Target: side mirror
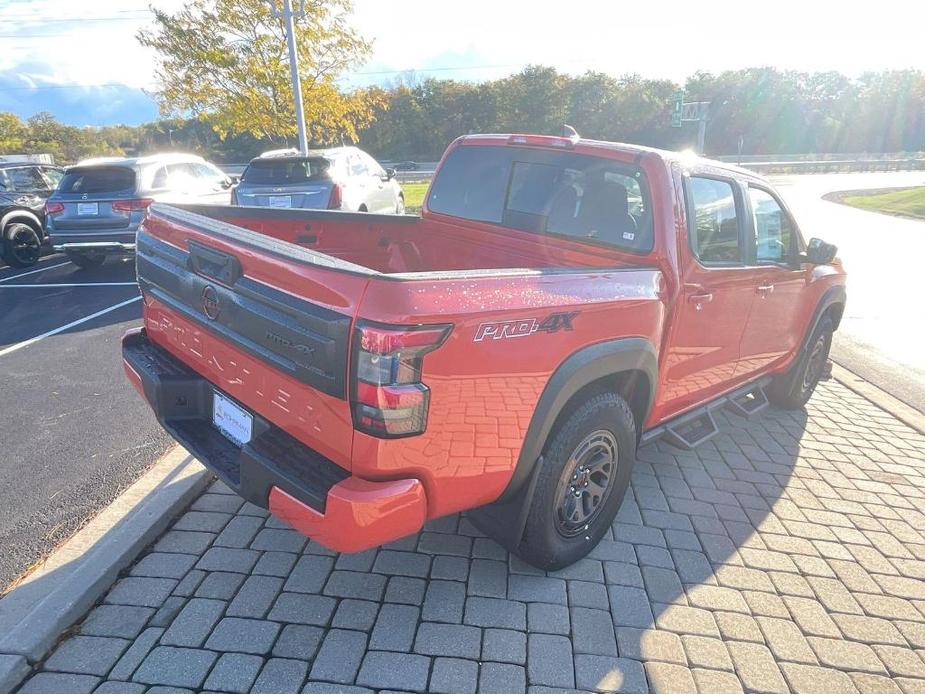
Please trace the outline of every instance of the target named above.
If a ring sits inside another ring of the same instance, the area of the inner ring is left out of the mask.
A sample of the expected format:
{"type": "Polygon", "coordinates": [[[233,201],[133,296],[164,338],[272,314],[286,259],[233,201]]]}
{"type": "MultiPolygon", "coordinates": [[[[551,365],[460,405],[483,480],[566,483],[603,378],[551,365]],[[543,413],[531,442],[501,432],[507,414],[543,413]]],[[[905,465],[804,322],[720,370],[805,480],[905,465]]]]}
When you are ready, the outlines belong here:
{"type": "Polygon", "coordinates": [[[226,190],[230,188],[234,185],[234,182],[232,178],[226,176],[221,183],[222,188],[226,189],[226,190]]]}
{"type": "Polygon", "coordinates": [[[393,168],[386,168],[385,171],[386,176],[386,180],[390,180],[394,178],[396,175],[396,170],[393,168]]]}
{"type": "Polygon", "coordinates": [[[806,261],[815,265],[823,265],[831,263],[836,258],[837,248],[834,244],[827,243],[818,238],[813,238],[808,242],[806,254],[806,261]]]}

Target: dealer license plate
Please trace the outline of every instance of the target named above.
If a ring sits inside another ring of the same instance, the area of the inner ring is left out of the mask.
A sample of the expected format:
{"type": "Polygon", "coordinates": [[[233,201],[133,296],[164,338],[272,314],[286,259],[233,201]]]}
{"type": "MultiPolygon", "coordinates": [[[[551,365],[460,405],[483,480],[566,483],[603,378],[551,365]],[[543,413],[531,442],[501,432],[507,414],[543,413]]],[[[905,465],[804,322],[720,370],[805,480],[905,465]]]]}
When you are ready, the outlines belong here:
{"type": "Polygon", "coordinates": [[[242,446],[251,440],[253,427],[253,416],[226,397],[217,391],[214,391],[213,400],[213,423],[218,430],[236,445],[242,446]]]}
{"type": "Polygon", "coordinates": [[[81,216],[98,215],[99,211],[98,203],[77,203],[77,214],[81,216]]]}
{"type": "Polygon", "coordinates": [[[278,208],[291,208],[291,196],[269,196],[269,207],[278,208]]]}

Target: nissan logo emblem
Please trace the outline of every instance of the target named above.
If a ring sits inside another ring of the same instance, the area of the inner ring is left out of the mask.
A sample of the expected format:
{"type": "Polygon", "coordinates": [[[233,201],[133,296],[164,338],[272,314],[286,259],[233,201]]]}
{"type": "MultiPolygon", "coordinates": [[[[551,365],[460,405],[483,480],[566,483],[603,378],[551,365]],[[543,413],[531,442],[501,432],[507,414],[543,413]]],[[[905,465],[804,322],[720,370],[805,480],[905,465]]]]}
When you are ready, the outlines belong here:
{"type": "Polygon", "coordinates": [[[201,300],[202,308],[204,313],[210,320],[214,320],[218,317],[220,310],[218,294],[215,288],[211,285],[207,285],[202,289],[201,300]]]}

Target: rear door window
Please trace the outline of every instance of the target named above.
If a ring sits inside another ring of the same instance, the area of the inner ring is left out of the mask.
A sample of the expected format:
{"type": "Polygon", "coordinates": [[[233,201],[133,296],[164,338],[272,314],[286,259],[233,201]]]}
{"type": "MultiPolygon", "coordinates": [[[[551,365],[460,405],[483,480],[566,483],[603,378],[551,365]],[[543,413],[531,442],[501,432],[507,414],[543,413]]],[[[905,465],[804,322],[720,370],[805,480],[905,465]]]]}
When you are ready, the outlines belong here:
{"type": "Polygon", "coordinates": [[[319,180],[323,179],[330,166],[329,162],[321,157],[306,159],[253,160],[249,165],[242,176],[242,182],[255,185],[284,185],[319,180]]]}
{"type": "Polygon", "coordinates": [[[134,189],[135,183],[135,173],[132,169],[125,167],[94,167],[90,168],[80,168],[68,170],[59,185],[59,193],[83,193],[92,194],[121,192],[134,189]]]}
{"type": "Polygon", "coordinates": [[[505,147],[461,146],[450,152],[433,184],[428,199],[428,206],[431,211],[474,220],[488,222],[535,233],[549,234],[646,253],[652,250],[654,239],[652,220],[645,177],[639,167],[608,159],[572,153],[505,147]]]}
{"type": "Polygon", "coordinates": [[[687,182],[689,214],[688,233],[692,252],[703,265],[738,265],[743,263],[744,255],[741,240],[739,211],[735,192],[736,188],[732,181],[711,178],[692,176],[687,182]]]}
{"type": "Polygon", "coordinates": [[[364,176],[368,174],[367,166],[363,159],[358,154],[350,154],[348,162],[349,160],[350,176],[364,176]]]}

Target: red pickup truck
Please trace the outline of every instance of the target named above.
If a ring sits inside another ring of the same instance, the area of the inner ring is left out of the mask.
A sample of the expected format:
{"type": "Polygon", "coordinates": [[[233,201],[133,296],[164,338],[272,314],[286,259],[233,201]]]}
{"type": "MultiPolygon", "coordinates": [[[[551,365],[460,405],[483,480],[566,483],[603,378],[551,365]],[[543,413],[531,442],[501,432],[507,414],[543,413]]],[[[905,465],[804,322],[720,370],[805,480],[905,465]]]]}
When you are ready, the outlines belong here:
{"type": "Polygon", "coordinates": [[[807,246],[786,206],[765,180],[736,167],[640,147],[554,136],[478,135],[459,138],[444,154],[419,217],[263,208],[153,205],[137,240],[137,272],[144,303],[144,328],[126,334],[122,345],[126,373],[168,431],[237,492],[324,545],[339,551],[360,551],[418,531],[427,520],[465,510],[479,527],[527,561],[544,568],[562,567],[585,555],[609,529],[627,488],[638,444],[659,437],[688,449],[717,433],[712,412],[721,405],[750,416],[771,402],[791,409],[804,405],[818,382],[845,305],[845,275],[832,247],[814,238],[807,246]]]}

